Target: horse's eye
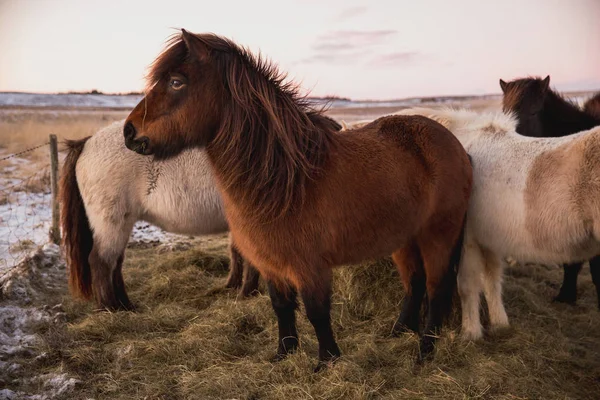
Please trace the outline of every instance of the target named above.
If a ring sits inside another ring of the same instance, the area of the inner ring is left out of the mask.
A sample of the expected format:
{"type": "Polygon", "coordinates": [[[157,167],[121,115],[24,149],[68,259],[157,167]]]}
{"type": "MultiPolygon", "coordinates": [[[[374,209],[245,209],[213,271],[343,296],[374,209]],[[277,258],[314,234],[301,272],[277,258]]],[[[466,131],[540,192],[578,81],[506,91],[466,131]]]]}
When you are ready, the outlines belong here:
{"type": "Polygon", "coordinates": [[[183,88],[184,84],[180,79],[171,79],[170,82],[170,87],[175,90],[179,90],[179,89],[183,88]]]}

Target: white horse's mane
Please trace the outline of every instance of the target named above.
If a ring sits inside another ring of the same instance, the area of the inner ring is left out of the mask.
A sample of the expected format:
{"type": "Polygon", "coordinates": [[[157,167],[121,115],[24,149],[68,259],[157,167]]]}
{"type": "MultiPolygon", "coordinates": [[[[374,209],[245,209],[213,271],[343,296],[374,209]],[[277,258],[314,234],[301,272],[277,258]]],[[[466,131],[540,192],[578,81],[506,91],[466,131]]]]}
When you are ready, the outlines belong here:
{"type": "Polygon", "coordinates": [[[398,111],[393,115],[421,115],[434,120],[441,124],[452,132],[471,131],[492,131],[497,133],[504,132],[515,132],[518,122],[515,115],[505,113],[500,110],[492,110],[480,112],[464,108],[458,109],[447,107],[438,109],[417,107],[398,111]]]}
{"type": "MultiPolygon", "coordinates": [[[[488,132],[496,134],[505,133],[516,133],[516,129],[518,122],[514,114],[507,114],[500,110],[492,110],[480,112],[463,108],[459,109],[448,107],[434,109],[434,108],[417,107],[400,110],[390,115],[420,115],[434,120],[439,123],[459,137],[461,133],[472,132],[488,132]]],[[[357,122],[349,123],[341,122],[343,130],[355,129],[366,125],[373,120],[362,120],[357,122]]]]}

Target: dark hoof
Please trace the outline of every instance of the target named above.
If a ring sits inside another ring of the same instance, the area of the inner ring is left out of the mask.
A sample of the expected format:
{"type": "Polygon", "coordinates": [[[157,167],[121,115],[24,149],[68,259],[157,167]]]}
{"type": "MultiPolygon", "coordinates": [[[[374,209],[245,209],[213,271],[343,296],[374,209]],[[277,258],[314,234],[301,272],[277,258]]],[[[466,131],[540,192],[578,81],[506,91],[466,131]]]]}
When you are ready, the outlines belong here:
{"type": "Polygon", "coordinates": [[[135,312],[137,308],[131,303],[129,302],[125,304],[121,303],[115,304],[98,304],[97,307],[98,307],[97,311],[114,312],[124,311],[135,312]]]}
{"type": "Polygon", "coordinates": [[[409,326],[405,324],[400,323],[396,322],[392,330],[392,335],[397,337],[402,335],[406,333],[419,333],[419,331],[418,327],[414,326],[409,326]]]}
{"type": "Polygon", "coordinates": [[[575,305],[576,303],[576,295],[574,296],[570,294],[559,293],[556,297],[553,298],[553,302],[566,303],[564,304],[575,305]]]}
{"type": "Polygon", "coordinates": [[[261,293],[260,292],[257,288],[247,289],[243,288],[240,292],[240,296],[244,298],[256,297],[257,296],[261,293]]]}
{"type": "Polygon", "coordinates": [[[290,354],[295,353],[298,347],[298,339],[293,337],[289,337],[284,339],[284,343],[280,343],[276,355],[270,360],[273,362],[278,362],[286,358],[290,354]]]}
{"type": "Polygon", "coordinates": [[[339,360],[340,356],[334,356],[327,360],[320,360],[316,366],[313,370],[314,373],[318,373],[322,371],[331,367],[339,360]]]}
{"type": "Polygon", "coordinates": [[[429,335],[424,335],[421,340],[420,344],[419,353],[417,359],[417,364],[421,364],[426,361],[432,360],[433,358],[435,347],[435,343],[436,337],[429,335]]]}
{"type": "Polygon", "coordinates": [[[281,353],[277,352],[275,355],[270,358],[270,362],[276,363],[277,362],[283,361],[289,354],[290,353],[281,353]]]}
{"type": "Polygon", "coordinates": [[[240,280],[234,279],[228,279],[224,287],[228,289],[239,289],[242,285],[240,280]]]}

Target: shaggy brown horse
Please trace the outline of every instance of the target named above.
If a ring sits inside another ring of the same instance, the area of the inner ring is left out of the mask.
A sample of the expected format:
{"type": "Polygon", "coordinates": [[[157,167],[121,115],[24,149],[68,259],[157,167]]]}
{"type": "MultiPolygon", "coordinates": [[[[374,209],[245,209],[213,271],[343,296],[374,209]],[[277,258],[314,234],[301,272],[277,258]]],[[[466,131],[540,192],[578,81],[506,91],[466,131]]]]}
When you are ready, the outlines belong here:
{"type": "MultiPolygon", "coordinates": [[[[550,76],[543,78],[525,78],[506,82],[500,79],[500,85],[503,92],[503,111],[515,113],[518,121],[517,130],[520,135],[535,137],[560,137],[590,129],[600,124],[600,93],[587,101],[582,110],[574,104],[565,99],[559,94],[549,88],[550,76]]],[[[563,283],[558,294],[554,299],[555,301],[575,304],[577,297],[577,279],[583,263],[563,264],[564,274],[563,283]]],[[[596,256],[589,261],[593,281],[596,287],[599,309],[600,307],[600,256],[596,256]]]]}
{"type": "Polygon", "coordinates": [[[183,30],[156,60],[151,70],[146,96],[127,118],[124,133],[126,147],[143,154],[167,159],[190,147],[206,147],[222,195],[232,236],[242,255],[257,268],[267,281],[273,307],[278,319],[279,337],[276,359],[282,358],[297,348],[299,342],[295,319],[298,293],[302,296],[308,318],[315,330],[319,345],[319,369],[341,356],[333,334],[330,317],[332,267],[380,257],[391,253],[399,269],[407,295],[393,331],[419,330],[419,312],[425,291],[428,298],[428,315],[419,355],[420,359],[431,353],[445,314],[449,310],[456,280],[455,272],[462,250],[462,235],[472,180],[472,171],[467,154],[456,138],[440,124],[423,117],[394,116],[379,119],[361,129],[338,133],[328,120],[308,117],[321,114],[311,109],[292,84],[284,83],[276,67],[226,39],[210,34],[193,35],[183,30]]]}

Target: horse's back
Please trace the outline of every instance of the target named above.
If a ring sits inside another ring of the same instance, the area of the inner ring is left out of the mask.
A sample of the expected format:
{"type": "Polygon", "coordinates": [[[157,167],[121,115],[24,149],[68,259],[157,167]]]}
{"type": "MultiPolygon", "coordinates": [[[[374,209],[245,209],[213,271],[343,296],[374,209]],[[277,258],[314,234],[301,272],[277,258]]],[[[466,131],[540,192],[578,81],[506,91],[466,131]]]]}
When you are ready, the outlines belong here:
{"type": "Polygon", "coordinates": [[[556,262],[565,262],[579,258],[583,259],[588,247],[591,254],[599,250],[591,235],[600,212],[600,204],[596,204],[595,199],[600,188],[595,182],[600,178],[600,166],[591,155],[598,148],[600,131],[593,130],[562,138],[527,138],[512,132],[495,135],[486,132],[468,145],[467,150],[474,160],[474,190],[469,211],[469,229],[473,230],[481,245],[506,256],[513,256],[523,261],[556,262]]]}
{"type": "Polygon", "coordinates": [[[359,129],[346,131],[340,134],[332,150],[327,172],[313,201],[308,207],[315,210],[327,210],[327,212],[308,218],[326,226],[336,226],[328,240],[331,245],[325,258],[334,260],[334,264],[358,262],[365,254],[384,255],[396,250],[441,219],[461,228],[471,188],[472,172],[468,157],[460,144],[452,134],[435,121],[419,117],[392,116],[379,119],[359,129]],[[371,235],[366,232],[378,232],[371,235]]]}

